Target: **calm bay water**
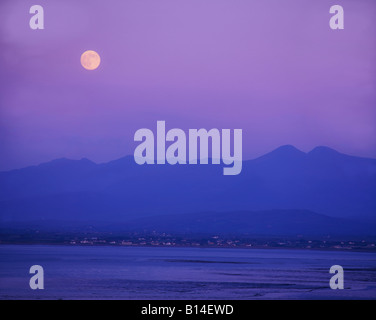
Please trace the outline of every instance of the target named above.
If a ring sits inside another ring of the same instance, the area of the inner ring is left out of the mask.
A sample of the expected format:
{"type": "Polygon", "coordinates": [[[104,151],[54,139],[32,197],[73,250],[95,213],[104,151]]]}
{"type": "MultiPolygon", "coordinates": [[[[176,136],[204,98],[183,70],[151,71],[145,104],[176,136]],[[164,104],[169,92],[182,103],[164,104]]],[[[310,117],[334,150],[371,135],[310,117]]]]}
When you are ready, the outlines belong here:
{"type": "Polygon", "coordinates": [[[376,299],[376,254],[372,253],[320,251],[299,250],[196,248],[102,247],[28,245],[0,245],[0,299],[376,299]],[[29,286],[29,267],[37,264],[43,266],[45,274],[45,290],[31,290],[29,286]],[[329,268],[336,263],[344,268],[345,280],[345,290],[332,290],[329,286],[330,277],[329,268]]]}

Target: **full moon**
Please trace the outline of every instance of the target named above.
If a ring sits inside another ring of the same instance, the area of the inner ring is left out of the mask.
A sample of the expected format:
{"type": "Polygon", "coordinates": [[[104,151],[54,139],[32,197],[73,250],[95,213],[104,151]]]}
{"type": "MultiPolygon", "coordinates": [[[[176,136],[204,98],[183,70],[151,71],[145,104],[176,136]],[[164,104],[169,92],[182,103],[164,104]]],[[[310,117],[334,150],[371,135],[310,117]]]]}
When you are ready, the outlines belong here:
{"type": "Polygon", "coordinates": [[[97,69],[100,64],[100,57],[98,53],[92,50],[86,50],[81,56],[81,64],[85,69],[89,70],[93,70],[97,69]]]}

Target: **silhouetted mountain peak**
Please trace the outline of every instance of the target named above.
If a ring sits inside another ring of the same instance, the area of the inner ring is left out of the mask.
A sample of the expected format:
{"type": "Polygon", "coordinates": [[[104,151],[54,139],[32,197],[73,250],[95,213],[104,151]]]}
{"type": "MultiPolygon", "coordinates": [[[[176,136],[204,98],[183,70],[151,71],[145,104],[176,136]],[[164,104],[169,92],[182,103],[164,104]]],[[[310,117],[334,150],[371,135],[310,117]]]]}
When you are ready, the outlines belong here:
{"type": "Polygon", "coordinates": [[[83,158],[79,160],[74,160],[63,157],[63,158],[54,159],[54,160],[40,164],[36,167],[52,167],[56,168],[60,167],[64,167],[79,166],[77,167],[95,165],[95,163],[90,160],[86,158],[83,158]]]}
{"type": "Polygon", "coordinates": [[[340,155],[341,153],[331,148],[324,146],[317,146],[308,153],[308,154],[315,155],[340,155]]]}
{"type": "Polygon", "coordinates": [[[272,152],[275,152],[281,154],[305,154],[304,152],[298,149],[292,145],[284,145],[279,147],[272,152]]]}
{"type": "Polygon", "coordinates": [[[375,192],[376,188],[376,159],[370,159],[348,156],[326,147],[318,147],[307,154],[290,145],[280,147],[258,159],[247,161],[239,178],[223,178],[220,166],[187,165],[183,166],[157,165],[137,165],[132,155],[106,163],[96,164],[87,159],[73,160],[62,158],[37,166],[1,173],[0,186],[0,219],[12,219],[17,217],[21,219],[75,216],[104,218],[111,216],[115,219],[130,215],[195,212],[208,210],[221,211],[287,209],[299,208],[328,215],[341,217],[350,216],[374,218],[376,210],[375,192]]]}
{"type": "Polygon", "coordinates": [[[259,158],[259,159],[266,160],[264,159],[277,160],[278,160],[298,159],[303,157],[307,154],[292,145],[283,145],[259,158]]]}

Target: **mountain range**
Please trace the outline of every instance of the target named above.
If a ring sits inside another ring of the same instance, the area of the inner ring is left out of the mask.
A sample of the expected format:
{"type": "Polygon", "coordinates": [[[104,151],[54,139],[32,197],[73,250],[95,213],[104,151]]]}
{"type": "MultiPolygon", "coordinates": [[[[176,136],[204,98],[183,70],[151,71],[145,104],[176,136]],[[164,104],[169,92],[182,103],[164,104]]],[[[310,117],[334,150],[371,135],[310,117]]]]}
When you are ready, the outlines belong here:
{"type": "MultiPolygon", "coordinates": [[[[225,214],[228,220],[245,225],[244,212],[268,212],[274,216],[276,212],[290,212],[290,216],[296,216],[296,212],[309,216],[316,214],[314,221],[323,215],[330,219],[349,219],[355,221],[376,221],[376,160],[345,155],[327,147],[318,147],[307,153],[301,151],[288,144],[256,159],[243,161],[243,170],[239,176],[222,176],[223,165],[137,165],[131,155],[107,163],[97,164],[87,159],[73,160],[62,158],[38,165],[0,173],[0,222],[9,224],[18,222],[37,221],[105,221],[115,223],[140,220],[140,226],[145,226],[147,221],[158,221],[157,217],[169,217],[170,229],[174,229],[172,221],[176,221],[177,230],[180,218],[198,215],[203,212],[217,212],[212,218],[225,214]]],[[[193,220],[188,219],[187,223],[193,224],[193,220]]],[[[310,220],[305,221],[308,226],[310,220]]]]}

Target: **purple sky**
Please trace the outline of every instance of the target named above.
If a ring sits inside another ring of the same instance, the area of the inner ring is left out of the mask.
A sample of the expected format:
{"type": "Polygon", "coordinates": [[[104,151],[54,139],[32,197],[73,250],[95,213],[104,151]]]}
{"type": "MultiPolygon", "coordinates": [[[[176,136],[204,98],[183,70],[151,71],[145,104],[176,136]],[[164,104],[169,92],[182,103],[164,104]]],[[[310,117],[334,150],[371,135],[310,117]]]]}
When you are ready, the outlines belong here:
{"type": "Polygon", "coordinates": [[[156,120],[166,120],[166,128],[243,128],[243,159],[254,158],[284,144],[292,144],[305,152],[318,145],[325,145],[352,155],[376,157],[376,1],[372,0],[254,0],[86,0],[42,0],[34,1],[0,0],[0,170],[7,170],[63,157],[77,159],[85,157],[100,163],[132,153],[136,145],[133,141],[134,131],[144,127],[156,130],[156,120]],[[45,30],[30,30],[29,25],[29,8],[34,4],[43,5],[45,12],[45,30]],[[340,3],[345,9],[345,30],[329,29],[329,7],[340,3]],[[81,53],[89,49],[97,51],[101,57],[101,66],[96,71],[86,71],[80,64],[81,53]]]}

